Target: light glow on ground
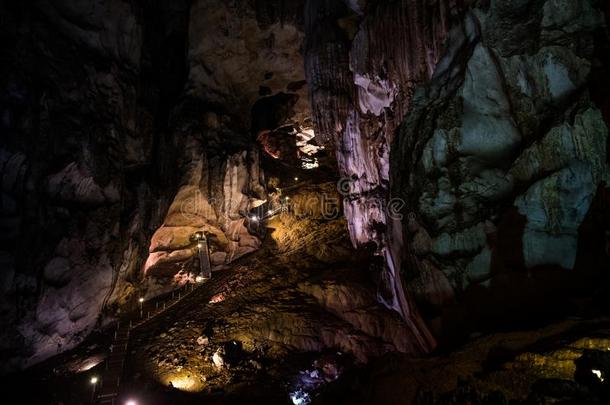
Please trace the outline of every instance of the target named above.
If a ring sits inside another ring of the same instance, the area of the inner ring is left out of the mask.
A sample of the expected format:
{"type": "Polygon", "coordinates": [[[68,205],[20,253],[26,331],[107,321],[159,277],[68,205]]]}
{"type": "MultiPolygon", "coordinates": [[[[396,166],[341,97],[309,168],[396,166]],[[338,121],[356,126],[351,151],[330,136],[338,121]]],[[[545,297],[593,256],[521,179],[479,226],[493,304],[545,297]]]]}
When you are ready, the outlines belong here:
{"type": "Polygon", "coordinates": [[[200,392],[203,388],[204,384],[201,380],[195,377],[196,373],[189,373],[184,371],[165,375],[163,381],[165,385],[171,385],[175,388],[182,391],[189,392],[200,392]]]}

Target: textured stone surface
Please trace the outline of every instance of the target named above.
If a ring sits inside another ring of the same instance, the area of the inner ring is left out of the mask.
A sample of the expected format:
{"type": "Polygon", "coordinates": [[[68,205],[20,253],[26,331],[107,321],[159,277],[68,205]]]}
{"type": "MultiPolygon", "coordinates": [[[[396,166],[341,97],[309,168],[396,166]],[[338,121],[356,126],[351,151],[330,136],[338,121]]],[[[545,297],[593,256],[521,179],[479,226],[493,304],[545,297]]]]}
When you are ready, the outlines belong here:
{"type": "Polygon", "coordinates": [[[193,3],[189,28],[189,75],[188,94],[204,98],[212,102],[219,103],[231,113],[246,118],[245,123],[249,123],[249,116],[254,103],[262,96],[284,93],[296,96],[293,120],[302,121],[310,116],[306,85],[299,85],[305,78],[301,48],[303,40],[302,19],[303,0],[266,5],[259,1],[254,8],[251,2],[229,2],[218,0],[200,0],[193,3]]]}
{"type": "Polygon", "coordinates": [[[3,136],[0,143],[1,219],[3,279],[2,324],[17,325],[3,333],[2,352],[7,354],[7,368],[18,367],[71,347],[139,295],[149,296],[172,288],[185,279],[178,273],[192,264],[193,250],[189,238],[195,230],[205,229],[211,233],[212,264],[219,267],[261,247],[259,239],[248,232],[242,218],[254,200],[265,199],[264,181],[255,140],[259,130],[271,131],[287,123],[296,124],[288,139],[294,153],[301,124],[310,117],[301,50],[303,38],[303,2],[263,2],[155,1],[149,2],[49,1],[2,4],[3,23],[0,32],[6,62],[1,69],[0,123],[3,136]],[[81,250],[60,251],[62,244],[78,245],[81,250]],[[162,276],[164,280],[143,278],[144,274],[162,276]],[[264,103],[270,100],[278,104],[269,110],[264,103]],[[261,112],[253,107],[263,99],[261,112]],[[86,308],[80,303],[86,299],[92,304],[86,308]]]}
{"type": "MultiPolygon", "coordinates": [[[[301,318],[298,305],[252,332],[299,349],[320,349],[343,345],[362,359],[391,349],[417,354],[430,351],[436,345],[417,308],[416,302],[436,332],[443,332],[445,311],[470,300],[486,311],[521,299],[521,289],[546,298],[544,290],[573,282],[578,286],[609,263],[604,250],[608,229],[608,164],[607,27],[599,2],[546,0],[492,1],[250,1],[246,2],[198,1],[145,2],[45,1],[3,3],[0,33],[4,62],[0,68],[0,205],[1,322],[4,326],[0,347],[5,369],[25,366],[73,346],[139,295],[151,296],[182,283],[195,255],[190,236],[197,230],[210,231],[211,263],[219,268],[262,246],[243,221],[244,213],[267,197],[256,139],[279,166],[294,166],[324,138],[337,157],[343,202],[331,201],[332,214],[342,205],[353,245],[369,248],[375,255],[376,299],[402,316],[377,308],[367,312],[375,294],[335,280],[300,285],[329,314],[327,326],[316,322],[314,309],[301,318]]],[[[315,238],[319,221],[327,219],[318,197],[329,185],[302,190],[295,198],[291,232],[273,232],[279,250],[315,238]]],[[[331,242],[305,249],[314,262],[333,267],[346,248],[331,242]]]]}
{"type": "MultiPolygon", "coordinates": [[[[584,240],[597,246],[589,258],[593,264],[607,263],[600,236],[609,224],[584,225],[588,216],[603,217],[599,208],[588,209],[608,182],[607,150],[608,134],[603,96],[595,96],[602,104],[595,103],[588,91],[608,70],[603,54],[609,49],[603,13],[595,1],[573,2],[548,1],[432,2],[405,1],[393,2],[345,2],[346,6],[322,0],[309,2],[306,11],[306,67],[317,134],[335,145],[345,199],[344,209],[353,243],[359,245],[375,242],[387,268],[385,303],[414,321],[414,332],[422,337],[422,350],[427,350],[425,329],[403,292],[402,276],[428,315],[461,298],[466,290],[493,287],[510,291],[510,272],[545,268],[563,271],[577,267],[584,240]],[[400,198],[400,215],[389,215],[392,198],[400,198]]],[[[563,273],[554,280],[532,282],[531,290],[565,280],[563,273]]]]}
{"type": "MultiPolygon", "coordinates": [[[[227,264],[244,255],[258,249],[261,243],[258,237],[250,234],[246,226],[245,214],[251,209],[254,202],[266,199],[266,194],[262,185],[264,180],[259,168],[258,152],[252,151],[244,151],[228,157],[217,170],[209,171],[210,163],[205,152],[201,149],[193,154],[194,160],[189,160],[184,176],[183,182],[170,206],[163,226],[157,229],[151,240],[150,254],[144,266],[145,275],[171,277],[182,271],[197,274],[200,270],[194,266],[193,260],[198,254],[192,237],[196,231],[208,232],[208,244],[213,264],[217,266],[227,264]],[[209,184],[210,188],[202,187],[202,184],[209,184]]],[[[200,144],[197,140],[191,139],[190,143],[200,144]]]]}
{"type": "Polygon", "coordinates": [[[6,62],[2,64],[0,107],[2,139],[0,143],[0,177],[2,181],[2,267],[4,293],[0,302],[2,310],[2,371],[22,367],[77,345],[116,308],[115,304],[133,296],[153,228],[158,225],[174,190],[172,170],[175,166],[173,153],[166,148],[168,139],[164,134],[169,108],[176,96],[173,86],[182,87],[184,64],[172,56],[184,46],[188,8],[182,1],[148,7],[145,13],[139,6],[123,1],[96,2],[41,1],[33,3],[2,3],[1,12],[4,17],[0,34],[6,62]]]}
{"type": "MultiPolygon", "coordinates": [[[[179,318],[166,314],[168,319],[135,333],[133,338],[147,348],[134,355],[134,361],[143,366],[144,377],[164,383],[181,384],[185,377],[193,383],[189,391],[208,392],[218,387],[228,387],[236,380],[250,384],[266,380],[268,374],[275,376],[276,370],[282,370],[277,378],[286,382],[295,371],[291,360],[294,353],[319,358],[321,352],[361,363],[388,352],[397,351],[412,352],[414,342],[403,332],[405,324],[397,313],[386,308],[377,301],[374,286],[370,282],[371,276],[364,266],[366,254],[352,249],[343,218],[324,218],[314,211],[310,215],[301,209],[274,217],[269,223],[272,241],[254,256],[254,260],[243,262],[209,281],[209,289],[193,297],[194,302],[183,310],[179,318]],[[332,258],[332,265],[320,265],[321,251],[327,248],[331,251],[327,258],[332,258]]],[[[305,200],[313,195],[313,186],[292,196],[291,201],[305,200]]],[[[332,196],[334,184],[315,185],[332,196]]]]}
{"type": "Polygon", "coordinates": [[[395,404],[397,398],[406,403],[422,404],[516,404],[521,405],[535,403],[547,405],[559,402],[590,403],[604,403],[608,401],[605,376],[608,371],[608,355],[607,348],[610,343],[605,321],[566,321],[529,331],[502,332],[474,338],[458,350],[423,358],[415,359],[402,355],[390,355],[372,363],[371,367],[353,378],[349,378],[334,390],[340,394],[322,396],[323,400],[339,404],[395,404]],[[592,369],[601,371],[603,382],[593,373],[592,369]]]}
{"type": "MultiPolygon", "coordinates": [[[[603,188],[607,186],[610,173],[607,162],[608,127],[598,106],[591,100],[588,90],[592,66],[599,63],[598,54],[609,44],[594,42],[594,32],[604,30],[602,14],[592,2],[561,4],[557,1],[512,3],[492,2],[489,8],[475,8],[464,16],[464,27],[471,21],[481,34],[469,38],[470,46],[458,48],[461,38],[452,36],[431,81],[416,89],[412,104],[399,131],[391,153],[394,192],[406,201],[411,223],[405,221],[405,240],[413,246],[419,265],[405,269],[419,302],[426,307],[443,308],[436,296],[420,289],[426,262],[431,262],[446,275],[456,296],[468,297],[469,292],[489,289],[490,297],[477,296],[479,306],[501,289],[502,293],[528,285],[542,294],[545,288],[568,288],[571,282],[582,283],[586,277],[580,272],[603,271],[583,263],[579,268],[576,260],[581,254],[585,218],[600,210],[591,204],[603,188]],[[543,269],[554,269],[554,273],[536,276],[539,280],[511,285],[511,279],[517,271],[536,272],[543,269]],[[457,66],[452,80],[446,80],[445,65],[457,66]],[[531,39],[520,42],[516,27],[529,33],[531,39]],[[567,29],[558,29],[557,20],[567,29]]],[[[607,260],[602,248],[590,252],[590,263],[607,260]]],[[[589,228],[591,235],[599,233],[609,225],[602,221],[589,228]]],[[[488,308],[501,312],[506,304],[496,302],[488,308]]],[[[524,294],[523,303],[530,299],[524,294]]]]}
{"type": "MultiPolygon", "coordinates": [[[[350,11],[334,2],[321,0],[308,2],[306,13],[306,67],[310,89],[314,120],[318,136],[334,144],[340,172],[344,179],[344,210],[354,245],[376,244],[379,254],[386,257],[385,295],[384,302],[408,320],[422,351],[429,351],[434,344],[414,308],[405,297],[400,275],[402,243],[391,235],[395,232],[400,234],[400,222],[388,217],[388,208],[391,204],[389,193],[390,146],[394,132],[409,104],[414,85],[431,77],[449,29],[449,18],[454,5],[446,2],[403,1],[387,3],[374,3],[356,20],[350,16],[350,11]],[[352,22],[335,25],[337,18],[352,22]]],[[[353,11],[362,12],[358,4],[349,4],[353,11]]]]}

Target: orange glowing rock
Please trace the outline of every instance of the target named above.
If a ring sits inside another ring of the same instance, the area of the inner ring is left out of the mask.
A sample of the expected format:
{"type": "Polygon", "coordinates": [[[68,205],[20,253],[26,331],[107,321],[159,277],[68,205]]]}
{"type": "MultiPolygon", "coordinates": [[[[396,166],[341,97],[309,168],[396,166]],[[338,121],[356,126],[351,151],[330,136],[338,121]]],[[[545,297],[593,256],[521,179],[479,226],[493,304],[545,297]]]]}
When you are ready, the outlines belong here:
{"type": "Polygon", "coordinates": [[[225,300],[225,296],[224,293],[220,293],[215,295],[209,300],[210,305],[211,304],[218,303],[223,301],[225,300]]]}

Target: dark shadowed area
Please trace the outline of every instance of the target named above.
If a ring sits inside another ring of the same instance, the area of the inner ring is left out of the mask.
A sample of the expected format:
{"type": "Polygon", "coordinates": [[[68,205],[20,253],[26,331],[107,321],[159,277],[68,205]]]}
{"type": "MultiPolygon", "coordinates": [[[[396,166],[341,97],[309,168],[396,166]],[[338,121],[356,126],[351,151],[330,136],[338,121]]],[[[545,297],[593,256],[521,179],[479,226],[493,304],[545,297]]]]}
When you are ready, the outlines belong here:
{"type": "Polygon", "coordinates": [[[610,404],[610,5],[604,0],[0,0],[0,386],[4,402],[43,405],[287,404],[458,405],[610,404]]]}

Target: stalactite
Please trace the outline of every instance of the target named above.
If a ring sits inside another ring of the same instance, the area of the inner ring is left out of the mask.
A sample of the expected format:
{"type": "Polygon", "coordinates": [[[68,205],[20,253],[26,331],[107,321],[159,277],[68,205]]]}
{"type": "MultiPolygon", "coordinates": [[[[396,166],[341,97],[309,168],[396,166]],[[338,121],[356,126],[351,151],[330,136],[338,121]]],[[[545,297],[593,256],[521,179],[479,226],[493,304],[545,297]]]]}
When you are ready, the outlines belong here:
{"type": "Polygon", "coordinates": [[[414,0],[406,0],[369,5],[351,42],[347,33],[339,28],[337,21],[347,16],[350,11],[330,0],[313,0],[308,2],[306,10],[306,46],[305,63],[314,118],[318,137],[330,143],[335,142],[339,167],[348,184],[344,207],[352,241],[355,246],[373,242],[377,245],[379,254],[385,258],[387,276],[385,290],[393,295],[390,300],[381,300],[388,306],[399,312],[407,323],[420,352],[428,352],[434,345],[434,341],[404,291],[401,280],[402,234],[399,221],[392,225],[386,207],[389,197],[389,156],[393,135],[408,108],[414,86],[430,79],[443,47],[449,28],[450,16],[458,7],[455,2],[414,0]]]}
{"type": "Polygon", "coordinates": [[[307,3],[305,11],[306,38],[305,49],[305,68],[306,78],[309,88],[316,133],[320,140],[327,143],[334,143],[345,124],[346,114],[352,102],[354,92],[353,77],[349,69],[349,45],[346,37],[335,21],[347,12],[341,2],[330,0],[312,0],[307,3]]]}

